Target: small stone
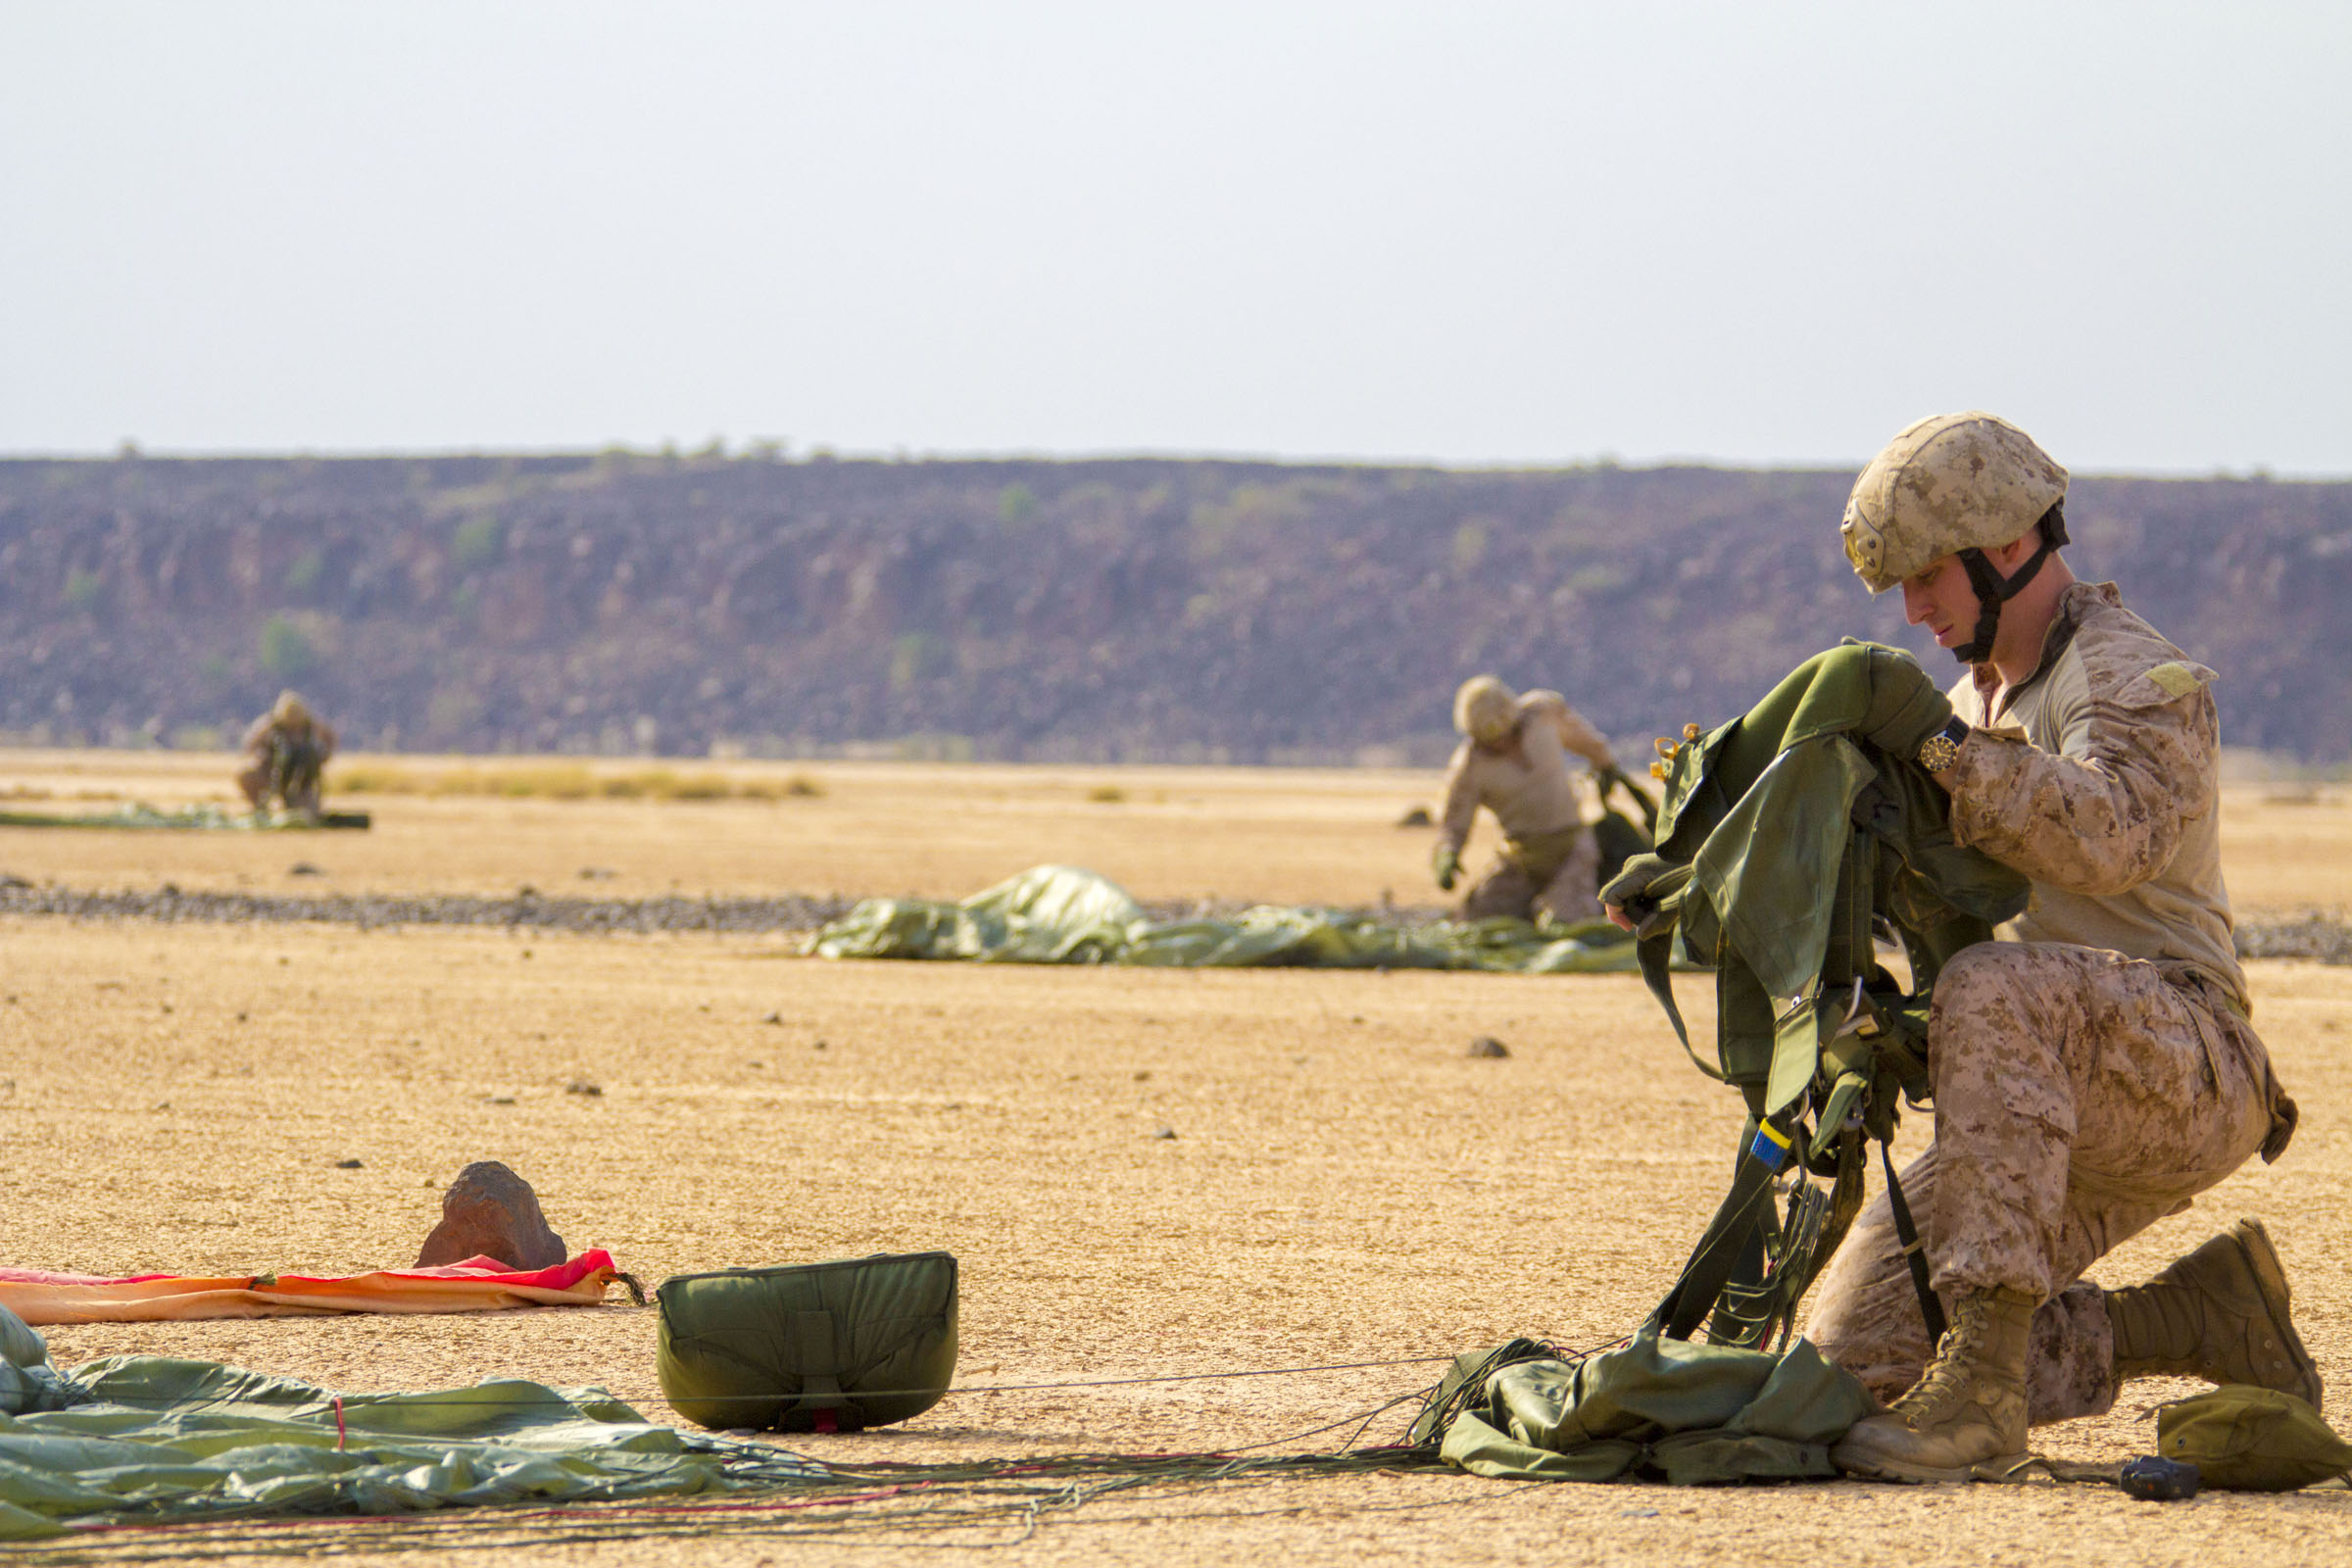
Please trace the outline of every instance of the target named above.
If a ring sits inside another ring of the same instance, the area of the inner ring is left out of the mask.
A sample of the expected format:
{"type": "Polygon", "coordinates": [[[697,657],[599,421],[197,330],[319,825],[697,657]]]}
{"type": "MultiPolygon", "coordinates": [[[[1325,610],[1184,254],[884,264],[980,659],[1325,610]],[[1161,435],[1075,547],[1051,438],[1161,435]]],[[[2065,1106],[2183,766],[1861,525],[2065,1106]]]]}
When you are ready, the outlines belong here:
{"type": "Polygon", "coordinates": [[[556,1266],[567,1256],[563,1239],[550,1229],[530,1185],[501,1161],[476,1161],[465,1167],[443,1196],[443,1219],[426,1238],[415,1266],[431,1267],[456,1263],[476,1255],[487,1256],[515,1269],[526,1271],[556,1266]]]}
{"type": "Polygon", "coordinates": [[[1431,813],[1425,806],[1417,805],[1407,809],[1397,820],[1396,825],[1399,828],[1427,827],[1433,825],[1431,813]]]}
{"type": "Polygon", "coordinates": [[[335,1168],[342,1169],[358,1169],[363,1168],[363,1161],[356,1157],[346,1157],[335,1162],[335,1168]]]}
{"type": "Polygon", "coordinates": [[[1163,1125],[1155,1129],[1152,1136],[1155,1140],[1174,1140],[1178,1138],[1178,1133],[1171,1127],[1163,1125]]]}
{"type": "Polygon", "coordinates": [[[291,876],[322,876],[326,874],[323,869],[312,862],[306,860],[295,862],[289,869],[287,874],[291,876]]]}
{"type": "Polygon", "coordinates": [[[578,869],[577,876],[583,880],[610,880],[617,874],[612,869],[599,866],[585,866],[578,869]]]}
{"type": "Polygon", "coordinates": [[[565,1085],[564,1092],[569,1095],[585,1097],[601,1097],[604,1092],[600,1084],[584,1079],[573,1079],[565,1085]]]}
{"type": "Polygon", "coordinates": [[[1469,1056],[1475,1058],[1507,1058],[1510,1054],[1508,1049],[1500,1042],[1493,1037],[1481,1036],[1472,1040],[1466,1053],[1469,1056]]]}
{"type": "Polygon", "coordinates": [[[827,1049],[827,1042],[821,1038],[813,1042],[811,1049],[818,1051],[823,1051],[827,1049]]]}
{"type": "Polygon", "coordinates": [[[760,1021],[766,1025],[780,1026],[784,1023],[779,1010],[764,1016],[760,1021]]]}
{"type": "Polygon", "coordinates": [[[494,1105],[514,1105],[517,1102],[514,1096],[491,1096],[488,1102],[494,1105]]]}
{"type": "Polygon", "coordinates": [[[1152,1075],[1150,1070],[1138,1070],[1133,1073],[1134,1082],[1149,1082],[1152,1075]]]}
{"type": "Polygon", "coordinates": [[[763,1060],[759,1060],[755,1059],[748,1063],[749,1067],[753,1069],[764,1069],[766,1064],[763,1060]]]}

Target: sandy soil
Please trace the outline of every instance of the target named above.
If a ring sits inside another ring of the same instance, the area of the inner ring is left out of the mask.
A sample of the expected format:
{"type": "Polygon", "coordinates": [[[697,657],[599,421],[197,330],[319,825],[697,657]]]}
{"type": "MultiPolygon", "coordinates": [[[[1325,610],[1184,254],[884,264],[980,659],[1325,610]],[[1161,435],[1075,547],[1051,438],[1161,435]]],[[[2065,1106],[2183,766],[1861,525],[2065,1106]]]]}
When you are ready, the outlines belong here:
{"type": "MultiPolygon", "coordinates": [[[[571,1246],[607,1246],[646,1280],[711,1267],[945,1247],[963,1260],[961,1393],[903,1429],[801,1443],[826,1458],[905,1460],[1108,1448],[1166,1452],[1278,1443],[1427,1385],[1433,1362],[1246,1379],[994,1393],[1001,1386],[1446,1356],[1518,1332],[1588,1345],[1625,1331],[1653,1303],[1717,1196],[1736,1117],[1728,1097],[1689,1068],[1637,980],[1295,972],[1177,973],[816,962],[770,939],[169,926],[0,920],[0,1258],[95,1271],[342,1271],[410,1261],[459,1165],[498,1157],[526,1174],[571,1246]],[[1478,1034],[1505,1041],[1507,1060],[1467,1057],[1478,1034]]],[[[814,802],[656,806],[380,799],[376,832],[299,838],[0,830],[0,871],[78,885],[279,885],[298,857],[353,887],[497,891],[612,867],[623,890],[966,892],[1040,858],[1090,862],[1149,898],[1422,899],[1427,837],[1390,824],[1432,791],[1425,775],[837,767],[814,802]]],[[[1769,1548],[1931,1562],[2313,1560],[2352,1544],[2352,1497],[2209,1497],[2161,1511],[2101,1489],[1805,1487],[1699,1494],[1650,1487],[1517,1487],[1412,1474],[1125,1495],[1044,1521],[1010,1554],[1033,1561],[1276,1559],[1744,1561],[1769,1548]]],[[[435,1386],[508,1374],[610,1388],[662,1419],[650,1312],[622,1306],[475,1317],[81,1327],[49,1332],[61,1362],[133,1350],[220,1359],[357,1390],[435,1386]]],[[[2275,961],[2252,969],[2262,1027],[2307,1120],[2278,1167],[2254,1166],[2102,1264],[2104,1278],[2134,1279],[2242,1211],[2269,1219],[2295,1281],[2305,1335],[2332,1384],[2352,1377],[2352,1315],[2340,1200],[2352,1163],[2342,1029],[2352,971],[2275,961]]],[[[521,1545],[533,1561],[869,1561],[921,1548],[888,1536],[797,1536],[809,1521],[765,1514],[623,1523],[449,1521],[116,1540],[98,1554],[329,1552],[421,1564],[521,1545]]],[[[2278,907],[2342,903],[2352,811],[2245,795],[2230,801],[2230,876],[2278,907]]],[[[2106,1418],[2042,1431],[2041,1446],[2067,1458],[2118,1458],[2151,1446],[2153,1405],[2187,1386],[2142,1383],[2106,1418]]],[[[93,791],[120,778],[166,799],[145,760],[77,757],[93,791]]],[[[0,758],[0,780],[57,775],[59,758],[0,758]]],[[[1010,1542],[1002,1528],[937,1544],[1010,1542]]]]}

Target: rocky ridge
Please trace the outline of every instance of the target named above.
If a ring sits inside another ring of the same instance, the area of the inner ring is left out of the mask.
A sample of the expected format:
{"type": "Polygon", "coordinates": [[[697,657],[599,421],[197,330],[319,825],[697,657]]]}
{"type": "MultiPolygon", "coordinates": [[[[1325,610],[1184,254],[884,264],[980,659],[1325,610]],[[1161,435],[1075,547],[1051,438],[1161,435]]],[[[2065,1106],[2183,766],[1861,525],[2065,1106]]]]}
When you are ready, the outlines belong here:
{"type": "MultiPolygon", "coordinates": [[[[298,685],[343,724],[348,747],[479,752],[758,756],[884,755],[1081,760],[1433,762],[1446,751],[1448,696],[1474,670],[1563,689],[1632,755],[1650,735],[1736,712],[1801,658],[1848,634],[1923,648],[1889,603],[1861,595],[1832,541],[1849,474],[1690,467],[1455,470],[1162,460],[884,462],[609,452],[556,457],[0,461],[0,732],[14,742],[221,745],[283,685],[298,685]]],[[[2084,477],[2069,499],[2078,570],[2120,579],[2131,601],[2195,657],[2220,668],[2226,740],[2328,763],[2351,757],[2352,484],[2084,477]]]]}

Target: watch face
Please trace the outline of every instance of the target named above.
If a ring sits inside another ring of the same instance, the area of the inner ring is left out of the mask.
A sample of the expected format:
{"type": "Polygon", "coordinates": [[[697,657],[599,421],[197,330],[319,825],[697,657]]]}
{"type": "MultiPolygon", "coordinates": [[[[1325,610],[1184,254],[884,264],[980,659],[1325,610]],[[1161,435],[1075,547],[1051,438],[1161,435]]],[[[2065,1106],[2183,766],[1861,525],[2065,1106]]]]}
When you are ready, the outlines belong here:
{"type": "Polygon", "coordinates": [[[1931,737],[1921,745],[1916,759],[1920,765],[1933,773],[1939,773],[1948,769],[1956,762],[1960,748],[1957,742],[1941,733],[1931,737]]]}

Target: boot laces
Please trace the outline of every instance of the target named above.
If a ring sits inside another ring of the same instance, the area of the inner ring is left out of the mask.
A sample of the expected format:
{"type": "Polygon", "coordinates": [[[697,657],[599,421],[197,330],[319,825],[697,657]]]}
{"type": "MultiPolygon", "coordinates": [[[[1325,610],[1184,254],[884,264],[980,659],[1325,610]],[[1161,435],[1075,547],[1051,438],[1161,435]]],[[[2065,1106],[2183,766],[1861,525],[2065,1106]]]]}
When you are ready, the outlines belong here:
{"type": "Polygon", "coordinates": [[[1962,1307],[1940,1341],[1936,1353],[1916,1384],[1893,1402],[1892,1410],[1915,1428],[1938,1423],[1969,1402],[1976,1379],[1974,1362],[1985,1332],[1983,1315],[1962,1307]]]}

